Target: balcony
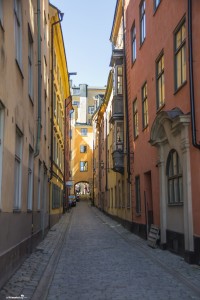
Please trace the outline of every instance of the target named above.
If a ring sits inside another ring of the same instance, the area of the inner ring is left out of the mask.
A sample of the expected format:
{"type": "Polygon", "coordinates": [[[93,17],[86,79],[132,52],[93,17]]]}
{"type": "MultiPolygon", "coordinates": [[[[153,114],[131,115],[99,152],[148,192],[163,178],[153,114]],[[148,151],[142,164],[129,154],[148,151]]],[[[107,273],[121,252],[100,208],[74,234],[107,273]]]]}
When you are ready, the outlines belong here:
{"type": "Polygon", "coordinates": [[[123,174],[124,170],[124,156],[123,152],[119,150],[115,150],[115,152],[114,150],[112,154],[113,160],[113,171],[118,172],[122,174],[123,174]]]}
{"type": "Polygon", "coordinates": [[[110,121],[111,122],[113,123],[115,120],[123,120],[124,116],[123,100],[123,96],[121,95],[115,95],[114,97],[113,95],[112,108],[112,113],[110,121]]]}

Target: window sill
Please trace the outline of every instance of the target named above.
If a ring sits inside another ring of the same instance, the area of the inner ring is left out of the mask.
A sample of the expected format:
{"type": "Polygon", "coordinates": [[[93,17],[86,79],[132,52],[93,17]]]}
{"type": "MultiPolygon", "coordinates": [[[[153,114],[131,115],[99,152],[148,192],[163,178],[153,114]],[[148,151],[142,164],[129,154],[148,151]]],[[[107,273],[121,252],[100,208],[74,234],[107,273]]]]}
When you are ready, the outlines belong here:
{"type": "Polygon", "coordinates": [[[165,106],[165,103],[159,107],[156,112],[157,115],[165,106]]]}
{"type": "Polygon", "coordinates": [[[137,213],[136,211],[136,217],[141,217],[141,213],[137,213]]]}
{"type": "Polygon", "coordinates": [[[148,123],[145,127],[143,127],[142,131],[144,132],[148,127],[148,123]]]}
{"type": "Polygon", "coordinates": [[[23,73],[21,67],[18,62],[17,59],[15,59],[18,69],[21,75],[22,79],[24,79],[23,73]]]}
{"type": "Polygon", "coordinates": [[[13,213],[21,213],[21,209],[19,209],[15,208],[14,210],[13,208],[13,213]]]}
{"type": "Polygon", "coordinates": [[[27,213],[32,213],[32,209],[27,209],[27,213]]]}
{"type": "Polygon", "coordinates": [[[180,203],[168,203],[169,208],[170,207],[179,206],[183,206],[183,202],[178,202],[180,203]]]}
{"type": "Polygon", "coordinates": [[[187,83],[187,79],[184,83],[175,90],[174,95],[176,95],[187,83]]]}

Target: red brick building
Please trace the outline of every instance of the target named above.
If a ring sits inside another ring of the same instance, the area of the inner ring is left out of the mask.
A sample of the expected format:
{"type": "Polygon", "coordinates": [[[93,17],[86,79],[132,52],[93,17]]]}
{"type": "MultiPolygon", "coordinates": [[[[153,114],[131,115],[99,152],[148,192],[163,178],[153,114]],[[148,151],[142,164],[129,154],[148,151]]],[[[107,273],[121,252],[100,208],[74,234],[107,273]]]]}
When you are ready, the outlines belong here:
{"type": "Polygon", "coordinates": [[[200,53],[199,49],[200,43],[200,2],[196,0],[171,1],[167,0],[129,0],[124,3],[126,42],[127,85],[128,97],[130,151],[134,153],[134,160],[131,161],[132,205],[133,212],[132,219],[133,232],[145,237],[151,223],[159,226],[161,234],[160,242],[162,246],[182,255],[189,262],[198,262],[200,258],[200,142],[200,90],[198,80],[200,73],[200,53]]]}

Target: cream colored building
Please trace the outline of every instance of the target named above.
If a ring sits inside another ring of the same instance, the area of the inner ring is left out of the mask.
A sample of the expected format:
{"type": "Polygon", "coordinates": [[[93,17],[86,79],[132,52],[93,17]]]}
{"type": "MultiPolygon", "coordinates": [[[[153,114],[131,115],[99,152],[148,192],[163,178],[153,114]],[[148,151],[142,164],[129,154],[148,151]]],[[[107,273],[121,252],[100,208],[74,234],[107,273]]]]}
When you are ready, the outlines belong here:
{"type": "Polygon", "coordinates": [[[18,264],[23,255],[30,251],[35,244],[48,228],[48,220],[49,207],[48,203],[49,193],[49,183],[48,185],[50,148],[49,115],[50,100],[49,93],[49,45],[48,24],[49,4],[47,0],[41,1],[32,0],[26,1],[0,1],[0,16],[0,121],[0,244],[0,286],[18,264]]]}
{"type": "Polygon", "coordinates": [[[93,192],[93,136],[92,117],[102,101],[105,91],[105,87],[89,87],[85,84],[81,84],[77,87],[72,87],[72,96],[74,112],[72,115],[71,126],[71,177],[74,183],[74,186],[70,193],[74,193],[75,188],[79,188],[81,194],[87,194],[92,196],[93,192]]]}

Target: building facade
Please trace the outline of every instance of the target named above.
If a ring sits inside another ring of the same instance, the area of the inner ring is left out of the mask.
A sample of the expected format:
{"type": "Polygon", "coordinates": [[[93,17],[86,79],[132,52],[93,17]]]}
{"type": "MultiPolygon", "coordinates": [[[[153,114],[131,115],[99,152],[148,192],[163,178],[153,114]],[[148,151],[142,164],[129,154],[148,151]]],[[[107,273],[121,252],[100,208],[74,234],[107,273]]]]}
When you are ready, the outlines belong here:
{"type": "Polygon", "coordinates": [[[67,134],[68,130],[69,116],[68,112],[71,105],[69,78],[64,44],[61,25],[63,15],[57,8],[50,4],[50,23],[51,45],[50,58],[51,56],[51,148],[50,187],[50,227],[56,223],[62,215],[65,210],[66,202],[64,198],[66,195],[65,181],[66,181],[65,175],[67,175],[66,157],[67,153],[66,148],[69,140],[67,134]]]}
{"type": "MultiPolygon", "coordinates": [[[[92,195],[93,191],[93,134],[92,117],[95,112],[100,104],[102,100],[103,96],[105,92],[105,88],[101,87],[90,87],[85,84],[80,84],[79,87],[72,87],[72,101],[74,112],[72,113],[71,126],[71,177],[74,183],[74,187],[72,189],[79,191],[82,194],[92,195]]],[[[71,191],[72,193],[75,191],[71,191]]]]}
{"type": "Polygon", "coordinates": [[[48,1],[1,1],[0,14],[0,95],[0,242],[0,285],[7,279],[10,274],[18,265],[21,258],[32,249],[48,228],[49,204],[48,206],[49,188],[48,180],[49,174],[49,128],[48,109],[50,105],[48,85],[49,75],[48,18],[49,6],[48,1]]]}
{"type": "Polygon", "coordinates": [[[200,33],[199,28],[199,22],[196,17],[200,8],[200,3],[196,1],[153,1],[125,1],[126,29],[126,50],[128,101],[129,120],[131,125],[130,136],[130,149],[134,154],[134,160],[130,161],[132,178],[133,231],[143,235],[144,230],[148,233],[150,224],[156,224],[160,229],[160,245],[182,255],[189,262],[198,262],[200,245],[200,207],[198,199],[199,191],[199,173],[200,153],[199,134],[200,124],[199,120],[200,106],[198,100],[200,91],[198,87],[198,75],[200,71],[198,62],[200,58],[198,37],[200,33]]]}

